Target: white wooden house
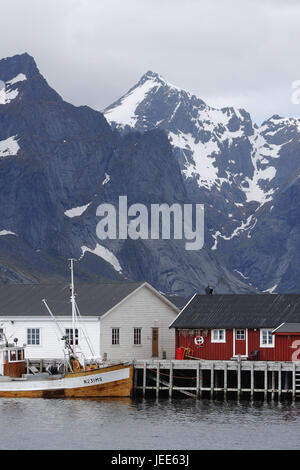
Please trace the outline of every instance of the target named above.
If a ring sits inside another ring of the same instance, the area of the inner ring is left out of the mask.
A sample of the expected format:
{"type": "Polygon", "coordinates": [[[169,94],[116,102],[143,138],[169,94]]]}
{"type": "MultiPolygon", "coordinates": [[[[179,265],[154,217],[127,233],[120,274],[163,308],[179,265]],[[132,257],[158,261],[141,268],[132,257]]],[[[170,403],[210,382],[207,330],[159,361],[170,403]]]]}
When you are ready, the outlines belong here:
{"type": "MultiPolygon", "coordinates": [[[[174,330],[170,330],[169,326],[179,313],[179,308],[167,298],[147,283],[125,282],[110,282],[112,283],[88,284],[81,283],[75,286],[77,304],[82,318],[76,327],[75,336],[78,347],[86,357],[99,357],[111,360],[122,360],[145,359],[153,357],[172,359],[175,355],[175,345],[174,330]]],[[[26,344],[26,356],[30,359],[59,359],[64,357],[64,342],[60,339],[66,335],[72,340],[73,335],[69,286],[58,284],[46,285],[34,284],[0,285],[0,332],[11,344],[16,338],[18,345],[26,344]],[[44,298],[56,319],[54,320],[43,303],[44,298]]]]}

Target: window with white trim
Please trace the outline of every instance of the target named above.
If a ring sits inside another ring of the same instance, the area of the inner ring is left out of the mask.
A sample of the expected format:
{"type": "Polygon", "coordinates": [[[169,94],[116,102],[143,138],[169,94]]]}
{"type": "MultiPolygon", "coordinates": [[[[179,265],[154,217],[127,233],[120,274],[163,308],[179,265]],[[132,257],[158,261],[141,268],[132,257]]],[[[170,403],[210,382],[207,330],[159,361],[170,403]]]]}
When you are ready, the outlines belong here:
{"type": "MultiPolygon", "coordinates": [[[[71,346],[73,345],[73,328],[67,328],[66,327],[65,332],[66,339],[71,346]]],[[[77,328],[75,328],[75,345],[78,345],[79,343],[79,332],[77,328]]]]}
{"type": "Polygon", "coordinates": [[[28,328],[27,331],[27,344],[30,345],[40,345],[40,329],[38,328],[28,328]]]}
{"type": "Polygon", "coordinates": [[[0,328],[0,341],[3,341],[4,339],[4,329],[2,328],[0,328]]]}
{"type": "Polygon", "coordinates": [[[120,343],[120,328],[112,328],[112,345],[119,345],[120,343]]]}
{"type": "Polygon", "coordinates": [[[134,345],[141,345],[141,328],[134,328],[134,345]]]}
{"type": "Polygon", "coordinates": [[[275,335],[272,334],[273,329],[261,329],[260,332],[260,347],[274,347],[275,345],[275,335]]]}
{"type": "Polygon", "coordinates": [[[245,329],[236,329],[236,340],[245,340],[245,329]]]}
{"type": "Polygon", "coordinates": [[[225,343],[226,341],[226,334],[225,329],[215,329],[211,330],[211,342],[214,343],[225,343]]]}

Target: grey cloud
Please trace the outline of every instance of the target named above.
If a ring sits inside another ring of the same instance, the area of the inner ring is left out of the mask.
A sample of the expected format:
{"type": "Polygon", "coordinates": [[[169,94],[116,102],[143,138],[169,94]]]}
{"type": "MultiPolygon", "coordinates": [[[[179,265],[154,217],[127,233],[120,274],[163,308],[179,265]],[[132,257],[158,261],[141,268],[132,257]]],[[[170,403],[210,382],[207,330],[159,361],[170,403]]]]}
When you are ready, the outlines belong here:
{"type": "Polygon", "coordinates": [[[300,78],[298,46],[300,38],[300,2],[296,0],[283,1],[279,0],[73,0],[11,0],[1,6],[1,29],[0,56],[4,57],[26,51],[35,57],[41,71],[51,85],[67,100],[77,105],[86,104],[101,110],[129,89],[147,70],[151,69],[161,74],[169,81],[199,96],[209,104],[231,104],[248,109],[258,122],[275,113],[299,116],[299,108],[291,103],[291,82],[300,78]]]}

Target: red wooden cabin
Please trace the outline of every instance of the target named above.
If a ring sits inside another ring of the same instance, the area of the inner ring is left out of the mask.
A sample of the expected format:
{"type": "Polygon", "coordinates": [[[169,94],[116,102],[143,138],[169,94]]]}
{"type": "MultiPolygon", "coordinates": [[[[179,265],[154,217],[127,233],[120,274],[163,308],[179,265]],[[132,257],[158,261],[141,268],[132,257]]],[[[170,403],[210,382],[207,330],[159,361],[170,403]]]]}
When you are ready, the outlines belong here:
{"type": "Polygon", "coordinates": [[[187,357],[191,357],[209,360],[230,360],[239,356],[245,359],[269,361],[300,361],[300,295],[296,294],[233,294],[213,295],[211,291],[208,295],[195,294],[179,314],[170,327],[176,329],[176,347],[178,353],[185,351],[187,357]]]}

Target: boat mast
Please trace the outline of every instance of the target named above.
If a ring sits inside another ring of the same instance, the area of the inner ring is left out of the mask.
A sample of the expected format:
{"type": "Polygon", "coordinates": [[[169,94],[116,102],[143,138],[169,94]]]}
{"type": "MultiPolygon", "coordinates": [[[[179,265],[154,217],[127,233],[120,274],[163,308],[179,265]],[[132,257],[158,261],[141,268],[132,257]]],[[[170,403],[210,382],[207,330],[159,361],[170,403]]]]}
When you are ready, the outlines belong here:
{"type": "Polygon", "coordinates": [[[71,259],[70,259],[71,279],[71,285],[70,290],[71,288],[71,296],[72,314],[72,318],[73,342],[73,351],[75,356],[77,356],[76,351],[76,341],[75,336],[76,316],[76,305],[75,301],[74,284],[73,262],[75,260],[71,259]]]}

